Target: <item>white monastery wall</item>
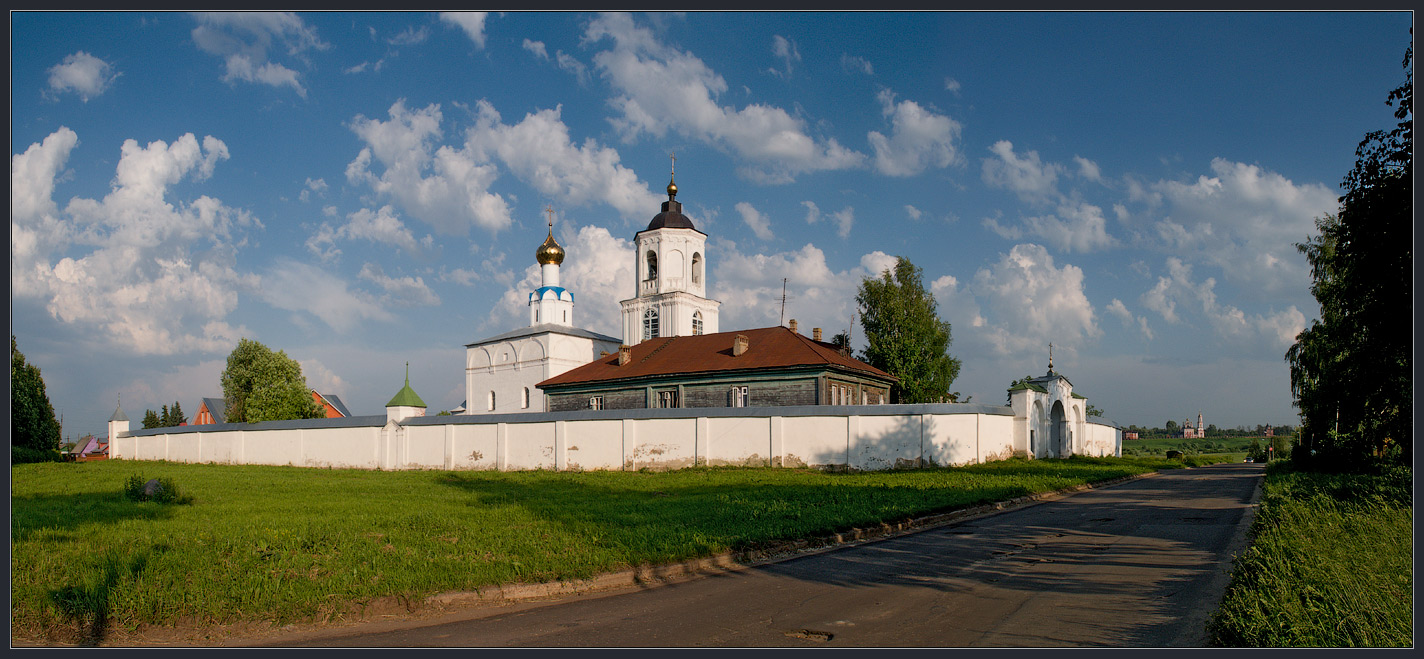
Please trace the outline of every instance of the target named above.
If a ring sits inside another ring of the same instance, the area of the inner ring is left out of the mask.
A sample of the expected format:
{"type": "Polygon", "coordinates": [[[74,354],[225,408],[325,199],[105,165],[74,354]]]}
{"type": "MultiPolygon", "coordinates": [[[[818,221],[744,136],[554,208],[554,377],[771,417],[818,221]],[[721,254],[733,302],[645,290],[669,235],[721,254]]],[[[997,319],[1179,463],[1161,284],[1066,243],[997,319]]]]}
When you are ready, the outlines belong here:
{"type": "MultiPolygon", "coordinates": [[[[203,426],[119,432],[111,440],[112,458],[197,463],[254,464],[337,468],[463,470],[591,470],[674,469],[698,465],[760,465],[874,470],[925,465],[956,466],[1003,459],[1014,454],[1016,430],[1023,423],[1010,408],[972,404],[935,405],[833,406],[598,411],[410,418],[400,425],[379,416],[203,426]]],[[[1093,423],[1074,424],[1074,454],[1120,455],[1121,433],[1115,426],[1093,423]]]]}

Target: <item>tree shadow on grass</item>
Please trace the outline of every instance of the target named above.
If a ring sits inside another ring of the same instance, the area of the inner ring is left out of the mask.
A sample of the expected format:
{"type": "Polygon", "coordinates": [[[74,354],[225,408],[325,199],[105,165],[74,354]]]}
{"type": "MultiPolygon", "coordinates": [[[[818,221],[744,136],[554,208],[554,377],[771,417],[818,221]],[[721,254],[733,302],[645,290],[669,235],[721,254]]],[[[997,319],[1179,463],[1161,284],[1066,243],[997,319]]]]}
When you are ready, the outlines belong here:
{"type": "Polygon", "coordinates": [[[110,524],[133,519],[153,521],[170,518],[174,512],[170,505],[154,503],[138,503],[125,498],[121,492],[89,495],[44,495],[11,497],[12,544],[26,541],[41,531],[59,532],[60,538],[67,538],[69,533],[81,527],[92,524],[110,524]]]}
{"type": "Polygon", "coordinates": [[[81,645],[94,647],[100,645],[106,636],[110,621],[110,595],[120,583],[134,580],[148,565],[150,556],[146,549],[132,555],[116,550],[110,550],[102,557],[101,574],[97,582],[84,585],[71,585],[49,591],[49,599],[59,610],[66,620],[72,624],[81,645]]]}

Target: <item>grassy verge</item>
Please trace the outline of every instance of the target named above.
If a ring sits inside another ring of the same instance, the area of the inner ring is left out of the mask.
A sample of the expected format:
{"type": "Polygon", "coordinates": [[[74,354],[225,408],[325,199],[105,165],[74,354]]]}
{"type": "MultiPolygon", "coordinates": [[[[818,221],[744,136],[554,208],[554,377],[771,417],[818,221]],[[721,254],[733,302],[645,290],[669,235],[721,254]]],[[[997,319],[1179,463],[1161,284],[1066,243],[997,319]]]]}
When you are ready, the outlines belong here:
{"type": "Polygon", "coordinates": [[[1064,460],[1012,460],[959,468],[840,474],[791,469],[691,469],[673,472],[385,472],[120,461],[12,466],[12,634],[30,639],[90,626],[90,637],[109,624],[131,630],[142,624],[216,624],[256,619],[277,623],[342,617],[360,602],[393,595],[416,600],[436,592],[470,590],[491,584],[581,578],[626,567],[687,559],[1126,476],[1185,464],[1161,459],[1076,458],[1064,460]],[[123,496],[125,482],[132,476],[172,479],[184,494],[180,505],[132,501],[123,496]]]}
{"type": "Polygon", "coordinates": [[[1208,627],[1212,645],[1238,647],[1412,647],[1412,473],[1405,468],[1379,475],[1322,474],[1292,471],[1288,463],[1273,463],[1267,469],[1262,502],[1252,529],[1252,545],[1237,561],[1230,587],[1208,627]]]}

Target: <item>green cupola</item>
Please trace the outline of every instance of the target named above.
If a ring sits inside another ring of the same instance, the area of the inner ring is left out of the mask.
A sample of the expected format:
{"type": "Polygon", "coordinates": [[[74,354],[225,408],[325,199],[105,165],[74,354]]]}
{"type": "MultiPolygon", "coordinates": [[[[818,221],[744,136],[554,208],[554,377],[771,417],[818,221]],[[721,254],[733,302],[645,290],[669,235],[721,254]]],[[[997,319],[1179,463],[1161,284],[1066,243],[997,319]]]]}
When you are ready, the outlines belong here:
{"type": "Polygon", "coordinates": [[[405,384],[393,398],[387,403],[386,407],[411,407],[426,408],[427,406],[423,401],[409,385],[409,367],[407,362],[406,367],[406,373],[405,384]]]}

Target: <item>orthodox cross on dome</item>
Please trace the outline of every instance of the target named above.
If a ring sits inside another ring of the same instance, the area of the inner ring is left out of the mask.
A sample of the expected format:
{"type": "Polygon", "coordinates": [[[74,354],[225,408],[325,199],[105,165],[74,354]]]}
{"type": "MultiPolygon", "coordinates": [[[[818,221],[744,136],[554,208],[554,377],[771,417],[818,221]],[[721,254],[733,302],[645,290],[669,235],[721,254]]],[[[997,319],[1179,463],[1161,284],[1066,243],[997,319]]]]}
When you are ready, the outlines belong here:
{"type": "Polygon", "coordinates": [[[1052,353],[1053,345],[1050,341],[1049,346],[1049,359],[1048,370],[1051,375],[1053,371],[1053,360],[1052,353]]]}
{"type": "Polygon", "coordinates": [[[554,212],[551,204],[546,207],[545,211],[548,215],[548,225],[551,231],[554,212]]]}
{"type": "Polygon", "coordinates": [[[670,200],[674,200],[678,189],[675,183],[675,151],[670,153],[671,167],[670,178],[670,182],[667,188],[670,200]]]}

